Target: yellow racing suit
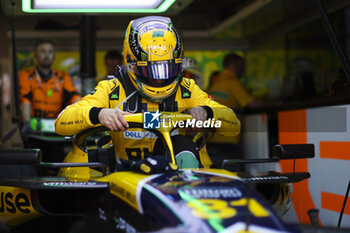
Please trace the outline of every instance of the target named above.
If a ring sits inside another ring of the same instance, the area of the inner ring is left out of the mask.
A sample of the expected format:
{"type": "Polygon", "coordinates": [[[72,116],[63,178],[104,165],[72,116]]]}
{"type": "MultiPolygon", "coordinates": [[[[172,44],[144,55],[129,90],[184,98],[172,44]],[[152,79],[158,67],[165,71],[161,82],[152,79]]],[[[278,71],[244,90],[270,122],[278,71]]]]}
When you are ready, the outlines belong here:
{"type": "MultiPolygon", "coordinates": [[[[125,89],[119,79],[115,78],[116,79],[100,81],[95,89],[92,93],[87,95],[74,104],[69,106],[61,112],[55,122],[56,132],[61,135],[74,135],[85,129],[99,126],[98,118],[99,108],[114,108],[127,97],[125,89]]],[[[230,136],[237,135],[240,130],[240,124],[233,111],[227,107],[220,104],[214,101],[191,80],[184,78],[173,97],[173,101],[172,109],[165,109],[162,107],[163,103],[151,102],[140,96],[141,108],[137,112],[152,111],[158,110],[163,111],[181,112],[187,109],[199,106],[204,106],[208,113],[208,118],[214,118],[221,121],[221,128],[216,129],[216,133],[230,136]]],[[[129,129],[122,132],[111,131],[110,133],[117,156],[124,159],[140,159],[152,151],[157,137],[152,133],[143,129],[129,129]]],[[[125,103],[119,106],[119,110],[127,111],[127,104],[125,103]]]]}

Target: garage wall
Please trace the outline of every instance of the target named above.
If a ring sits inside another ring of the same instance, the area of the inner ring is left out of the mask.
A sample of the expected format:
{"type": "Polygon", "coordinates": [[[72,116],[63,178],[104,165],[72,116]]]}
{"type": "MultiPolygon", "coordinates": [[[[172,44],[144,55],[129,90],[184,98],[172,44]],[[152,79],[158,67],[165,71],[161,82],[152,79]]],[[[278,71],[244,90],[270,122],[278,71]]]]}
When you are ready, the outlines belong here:
{"type": "MultiPolygon", "coordinates": [[[[293,207],[298,221],[302,223],[309,223],[309,218],[306,211],[315,207],[320,210],[320,220],[324,226],[336,226],[342,206],[350,176],[350,105],[335,106],[305,109],[279,112],[278,116],[279,132],[279,144],[312,143],[315,145],[315,159],[309,159],[297,160],[296,165],[296,171],[303,171],[308,170],[311,174],[311,178],[307,180],[294,185],[294,194],[293,207]]],[[[350,203],[347,202],[342,221],[342,227],[350,227],[350,203]]],[[[280,163],[282,172],[291,172],[293,161],[284,161],[280,163]]],[[[288,220],[292,221],[294,220],[288,217],[288,220]]]]}

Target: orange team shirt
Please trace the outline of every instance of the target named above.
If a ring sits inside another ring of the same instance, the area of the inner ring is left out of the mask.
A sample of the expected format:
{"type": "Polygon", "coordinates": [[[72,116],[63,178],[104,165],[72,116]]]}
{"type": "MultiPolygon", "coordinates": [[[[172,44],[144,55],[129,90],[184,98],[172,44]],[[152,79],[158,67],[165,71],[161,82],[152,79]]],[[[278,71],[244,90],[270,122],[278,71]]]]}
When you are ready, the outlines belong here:
{"type": "Polygon", "coordinates": [[[31,103],[31,110],[32,108],[31,117],[50,118],[56,118],[65,106],[73,103],[81,97],[77,91],[70,76],[67,73],[53,69],[51,77],[46,81],[41,77],[38,71],[34,67],[27,70],[22,70],[19,74],[20,100],[22,104],[26,102],[31,103]]]}

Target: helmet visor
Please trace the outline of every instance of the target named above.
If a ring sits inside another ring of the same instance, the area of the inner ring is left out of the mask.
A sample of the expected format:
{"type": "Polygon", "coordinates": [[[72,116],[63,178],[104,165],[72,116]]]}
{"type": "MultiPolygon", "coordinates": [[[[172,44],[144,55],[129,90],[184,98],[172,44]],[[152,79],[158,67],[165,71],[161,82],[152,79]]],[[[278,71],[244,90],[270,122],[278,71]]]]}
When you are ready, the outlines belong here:
{"type": "Polygon", "coordinates": [[[174,60],[158,61],[146,62],[148,61],[143,61],[128,63],[128,69],[135,74],[140,81],[148,85],[153,86],[164,86],[169,84],[174,81],[182,70],[182,66],[181,59],[176,59],[174,60]]]}

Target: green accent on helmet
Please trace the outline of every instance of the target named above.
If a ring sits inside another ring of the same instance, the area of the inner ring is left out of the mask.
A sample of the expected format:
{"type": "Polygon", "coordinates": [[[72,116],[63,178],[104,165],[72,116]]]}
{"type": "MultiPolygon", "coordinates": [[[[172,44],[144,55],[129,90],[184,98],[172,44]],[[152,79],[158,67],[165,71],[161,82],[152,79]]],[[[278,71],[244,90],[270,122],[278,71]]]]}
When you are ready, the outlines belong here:
{"type": "Polygon", "coordinates": [[[164,31],[154,31],[152,34],[152,38],[157,37],[164,37],[164,31]]]}
{"type": "Polygon", "coordinates": [[[175,50],[174,53],[174,58],[179,58],[178,51],[179,50],[175,50]]]}
{"type": "Polygon", "coordinates": [[[147,61],[148,57],[146,53],[142,52],[141,53],[141,60],[143,61],[147,61]]]}

